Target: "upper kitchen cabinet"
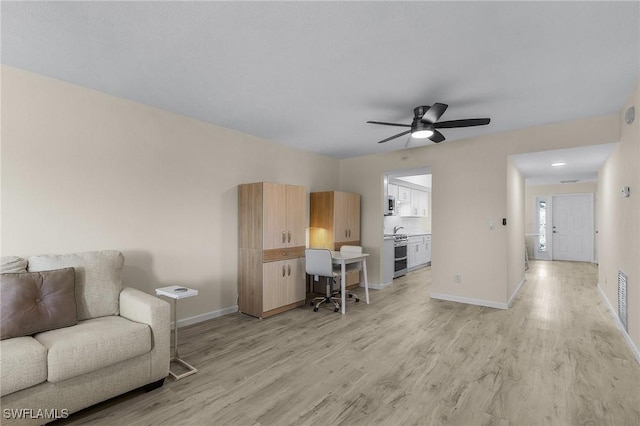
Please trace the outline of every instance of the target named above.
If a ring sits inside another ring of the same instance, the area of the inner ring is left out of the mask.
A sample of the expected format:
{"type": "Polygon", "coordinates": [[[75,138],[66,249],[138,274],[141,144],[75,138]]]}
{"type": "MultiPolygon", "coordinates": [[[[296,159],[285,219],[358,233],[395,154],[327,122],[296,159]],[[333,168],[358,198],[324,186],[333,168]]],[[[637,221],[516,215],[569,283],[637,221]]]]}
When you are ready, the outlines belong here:
{"type": "Polygon", "coordinates": [[[332,191],[314,192],[310,194],[310,247],[317,248],[326,248],[332,250],[339,250],[341,245],[360,245],[360,195],[355,193],[332,191]]]}
{"type": "Polygon", "coordinates": [[[418,216],[428,216],[428,192],[412,189],[411,190],[411,215],[418,216]]]}
{"type": "Polygon", "coordinates": [[[403,186],[398,186],[398,194],[397,201],[401,203],[407,203],[411,201],[411,189],[403,186]]]}

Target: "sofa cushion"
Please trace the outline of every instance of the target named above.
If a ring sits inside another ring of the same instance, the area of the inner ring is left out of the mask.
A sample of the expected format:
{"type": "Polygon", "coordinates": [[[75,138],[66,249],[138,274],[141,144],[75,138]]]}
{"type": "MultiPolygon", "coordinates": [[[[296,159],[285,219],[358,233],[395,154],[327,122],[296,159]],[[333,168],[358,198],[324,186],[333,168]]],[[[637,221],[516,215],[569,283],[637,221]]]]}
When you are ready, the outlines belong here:
{"type": "Polygon", "coordinates": [[[19,257],[13,256],[5,256],[0,258],[0,273],[16,273],[27,272],[27,260],[19,257]]]}
{"type": "Polygon", "coordinates": [[[40,333],[35,335],[35,339],[48,349],[48,374],[46,379],[50,382],[55,383],[109,366],[135,357],[150,352],[151,348],[151,331],[148,325],[131,321],[119,316],[108,316],[82,321],[74,326],[40,333]]]}
{"type": "Polygon", "coordinates": [[[66,268],[58,270],[36,272],[14,273],[1,274],[0,291],[0,340],[30,335],[40,332],[73,325],[77,323],[77,319],[73,268],[66,268]]]}
{"type": "Polygon", "coordinates": [[[38,342],[32,337],[19,337],[0,341],[0,348],[1,360],[0,365],[1,395],[4,396],[12,393],[35,385],[43,382],[47,380],[47,349],[38,342]]]}
{"type": "Polygon", "coordinates": [[[124,257],[119,251],[107,250],[61,255],[45,255],[33,256],[28,259],[28,271],[38,271],[71,267],[75,268],[76,297],[78,320],[81,320],[119,314],[119,294],[122,288],[121,273],[124,263],[124,257]]]}

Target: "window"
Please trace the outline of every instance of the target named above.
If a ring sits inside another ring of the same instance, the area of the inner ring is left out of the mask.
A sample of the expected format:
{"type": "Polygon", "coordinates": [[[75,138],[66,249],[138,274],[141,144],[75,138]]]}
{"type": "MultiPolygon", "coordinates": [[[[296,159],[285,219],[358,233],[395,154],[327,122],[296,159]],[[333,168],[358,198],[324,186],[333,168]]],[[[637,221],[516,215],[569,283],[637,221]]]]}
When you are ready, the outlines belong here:
{"type": "Polygon", "coordinates": [[[539,226],[538,231],[539,236],[538,241],[538,251],[545,253],[547,252],[546,224],[547,218],[547,202],[540,200],[538,203],[538,222],[539,226]]]}

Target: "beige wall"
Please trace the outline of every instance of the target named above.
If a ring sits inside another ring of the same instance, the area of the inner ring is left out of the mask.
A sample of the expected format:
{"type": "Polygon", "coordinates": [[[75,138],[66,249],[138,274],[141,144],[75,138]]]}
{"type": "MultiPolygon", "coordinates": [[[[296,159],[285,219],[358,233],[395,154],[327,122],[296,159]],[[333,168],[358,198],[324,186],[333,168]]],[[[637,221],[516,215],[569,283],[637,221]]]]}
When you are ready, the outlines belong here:
{"type": "MultiPolygon", "coordinates": [[[[357,192],[362,195],[362,244],[371,255],[368,278],[379,284],[381,272],[383,172],[432,166],[433,293],[505,305],[517,284],[522,246],[517,237],[521,178],[508,162],[508,155],[619,141],[622,127],[622,143],[603,168],[599,189],[600,229],[607,237],[607,258],[602,260],[600,282],[609,300],[615,302],[615,273],[619,267],[630,275],[630,333],[637,344],[640,339],[638,277],[640,226],[638,196],[623,200],[618,193],[623,184],[640,187],[637,119],[634,126],[621,126],[619,114],[341,161],[284,147],[269,141],[12,68],[2,66],[2,255],[24,255],[69,252],[110,248],[122,250],[126,257],[125,283],[151,293],[155,287],[180,283],[200,290],[200,296],[182,303],[180,319],[203,315],[237,305],[237,221],[236,186],[240,183],[266,180],[307,186],[308,191],[335,189],[357,192]],[[454,284],[454,274],[463,275],[462,284],[454,284]],[[488,230],[488,220],[496,221],[496,231],[488,230]],[[500,223],[504,216],[510,221],[505,228],[500,223]]],[[[629,103],[638,105],[637,89],[629,103]]]]}
{"type": "Polygon", "coordinates": [[[640,110],[640,85],[638,85],[623,108],[619,120],[621,132],[620,143],[600,171],[597,202],[599,238],[599,285],[613,309],[617,312],[617,275],[619,269],[628,275],[627,302],[629,330],[628,334],[636,349],[636,357],[640,356],[637,351],[640,346],[640,166],[640,118],[638,114],[640,110]],[[631,106],[635,106],[636,118],[632,125],[624,124],[624,112],[631,106]],[[632,195],[626,199],[621,196],[622,186],[630,186],[632,195]]]}
{"type": "Polygon", "coordinates": [[[523,176],[510,159],[507,159],[507,210],[508,224],[507,229],[508,239],[507,243],[509,248],[507,255],[507,300],[510,301],[515,295],[519,285],[523,283],[525,276],[524,253],[524,243],[523,236],[525,232],[524,217],[524,201],[525,193],[523,176]]]}
{"type": "MultiPolygon", "coordinates": [[[[588,193],[594,195],[595,204],[594,207],[597,206],[597,182],[585,182],[581,183],[574,183],[543,185],[529,185],[525,187],[525,204],[524,208],[525,218],[525,234],[537,234],[536,226],[535,205],[536,197],[545,196],[549,196],[567,194],[577,194],[588,193]]],[[[534,260],[535,256],[535,245],[537,241],[535,237],[527,237],[527,246],[529,258],[534,260]]],[[[594,215],[597,219],[597,210],[594,215]]]]}
{"type": "Polygon", "coordinates": [[[462,140],[406,150],[342,160],[340,164],[341,189],[362,193],[362,245],[373,254],[370,264],[370,279],[376,283],[380,281],[381,267],[378,256],[382,245],[382,190],[384,172],[430,166],[433,178],[432,199],[432,293],[477,302],[487,301],[489,305],[507,304],[510,285],[507,270],[509,250],[522,250],[522,243],[508,242],[507,228],[501,225],[502,218],[508,216],[507,156],[516,154],[615,142],[619,139],[619,116],[606,116],[493,135],[469,140],[462,140]],[[488,223],[491,219],[496,222],[496,231],[489,231],[488,223]],[[462,275],[462,284],[456,284],[453,277],[457,274],[462,275]]]}
{"type": "Polygon", "coordinates": [[[245,134],[16,69],[2,66],[2,254],[25,256],[44,253],[64,253],[88,250],[120,249],[126,257],[124,282],[151,294],[156,287],[179,284],[199,289],[200,296],[181,302],[179,318],[184,319],[237,305],[237,207],[236,188],[238,184],[262,180],[307,186],[307,191],[338,188],[339,160],[289,148],[245,134]]]}

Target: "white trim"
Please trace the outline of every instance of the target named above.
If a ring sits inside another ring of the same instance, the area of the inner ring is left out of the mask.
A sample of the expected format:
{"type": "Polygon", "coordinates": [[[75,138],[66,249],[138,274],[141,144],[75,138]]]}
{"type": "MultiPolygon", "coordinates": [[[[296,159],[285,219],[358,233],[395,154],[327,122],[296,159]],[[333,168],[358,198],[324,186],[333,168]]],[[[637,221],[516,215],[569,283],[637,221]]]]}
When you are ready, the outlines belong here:
{"type": "Polygon", "coordinates": [[[613,318],[618,328],[621,332],[626,342],[634,356],[637,362],[640,364],[640,352],[624,328],[617,315],[612,305],[606,296],[602,288],[598,282],[597,288],[600,295],[603,301],[609,312],[613,318]]]}
{"type": "Polygon", "coordinates": [[[523,276],[520,282],[508,301],[507,306],[510,308],[512,305],[513,301],[520,290],[522,286],[526,281],[526,277],[524,276],[523,276]]]}
{"type": "Polygon", "coordinates": [[[450,301],[468,304],[487,307],[499,309],[507,309],[509,308],[508,304],[504,303],[472,298],[443,294],[434,293],[430,293],[430,298],[435,299],[450,301]]]}
{"type": "MultiPolygon", "coordinates": [[[[194,324],[233,313],[238,312],[238,305],[235,305],[228,307],[202,314],[178,320],[178,327],[188,326],[194,324]]],[[[171,326],[173,328],[173,320],[171,326]]]]}

